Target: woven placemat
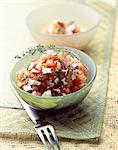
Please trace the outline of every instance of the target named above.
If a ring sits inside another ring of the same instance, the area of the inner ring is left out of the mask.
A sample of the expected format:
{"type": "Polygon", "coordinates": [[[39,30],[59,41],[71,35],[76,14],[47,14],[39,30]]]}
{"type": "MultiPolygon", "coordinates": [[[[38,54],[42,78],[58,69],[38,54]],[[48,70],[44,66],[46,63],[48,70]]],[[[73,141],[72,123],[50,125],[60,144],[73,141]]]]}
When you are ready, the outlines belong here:
{"type": "MultiPolygon", "coordinates": [[[[87,48],[85,51],[87,53],[96,61],[98,71],[97,78],[93,87],[90,93],[81,106],[72,109],[71,112],[66,113],[66,115],[61,114],[52,118],[48,116],[48,119],[56,125],[57,134],[62,137],[70,138],[83,139],[95,138],[100,136],[101,128],[101,127],[103,120],[105,102],[105,98],[107,89],[107,85],[109,66],[110,61],[111,51],[112,36],[115,16],[115,8],[103,3],[102,1],[101,3],[94,1],[91,4],[89,0],[86,0],[85,3],[86,4],[93,7],[100,13],[101,19],[101,23],[98,31],[96,36],[89,46],[87,48]]],[[[11,137],[34,139],[37,137],[33,129],[32,130],[32,125],[33,125],[26,114],[25,114],[24,110],[21,110],[19,105],[14,106],[19,109],[14,109],[8,108],[7,103],[5,103],[4,107],[7,107],[5,108],[1,108],[0,110],[2,115],[1,119],[2,123],[0,130],[1,134],[0,133],[1,137],[11,137]],[[11,115],[5,116],[7,115],[5,114],[13,114],[11,115]]],[[[11,99],[9,99],[9,106],[13,108],[10,104],[11,99]]],[[[1,106],[3,107],[3,106],[3,102],[1,106]]]]}

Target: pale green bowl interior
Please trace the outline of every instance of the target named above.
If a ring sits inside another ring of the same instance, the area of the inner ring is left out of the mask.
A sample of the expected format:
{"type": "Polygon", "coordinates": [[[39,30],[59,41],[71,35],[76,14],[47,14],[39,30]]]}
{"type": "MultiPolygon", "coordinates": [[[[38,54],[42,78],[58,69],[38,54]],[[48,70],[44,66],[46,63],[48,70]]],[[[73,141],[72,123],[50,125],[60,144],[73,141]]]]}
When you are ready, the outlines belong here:
{"type": "Polygon", "coordinates": [[[32,59],[37,58],[38,58],[43,54],[38,52],[37,52],[33,55],[28,55],[19,60],[14,66],[11,72],[10,76],[11,82],[18,94],[23,98],[25,102],[34,107],[38,109],[44,109],[42,110],[53,109],[58,109],[79,103],[85,98],[91,88],[91,87],[96,76],[96,66],[94,62],[89,56],[82,52],[82,51],[71,48],[66,47],[67,51],[68,51],[73,55],[80,59],[82,63],[86,65],[89,71],[88,76],[88,82],[86,86],[79,91],[75,92],[71,94],[69,94],[65,96],[47,97],[37,96],[35,96],[29,93],[24,91],[17,86],[16,75],[18,71],[22,69],[27,67],[30,63],[32,59]]]}

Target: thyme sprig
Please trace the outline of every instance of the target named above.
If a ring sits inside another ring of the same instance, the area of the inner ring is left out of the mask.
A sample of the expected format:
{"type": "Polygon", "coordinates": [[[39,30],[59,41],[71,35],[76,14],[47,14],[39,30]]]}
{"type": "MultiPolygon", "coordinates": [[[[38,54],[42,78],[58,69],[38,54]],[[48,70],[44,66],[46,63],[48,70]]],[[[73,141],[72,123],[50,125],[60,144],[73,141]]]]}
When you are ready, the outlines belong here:
{"type": "Polygon", "coordinates": [[[24,51],[23,52],[21,55],[17,55],[14,57],[20,59],[27,55],[33,55],[37,52],[43,53],[47,50],[49,49],[53,49],[56,50],[56,46],[52,45],[45,46],[40,44],[32,48],[28,48],[28,50],[24,51]]]}

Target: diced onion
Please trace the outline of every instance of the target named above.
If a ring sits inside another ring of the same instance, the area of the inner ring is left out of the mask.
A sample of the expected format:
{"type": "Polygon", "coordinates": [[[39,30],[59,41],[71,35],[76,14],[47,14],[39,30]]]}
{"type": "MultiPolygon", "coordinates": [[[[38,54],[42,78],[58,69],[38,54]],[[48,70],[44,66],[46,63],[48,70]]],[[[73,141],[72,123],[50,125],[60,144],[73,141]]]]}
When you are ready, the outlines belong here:
{"type": "Polygon", "coordinates": [[[31,71],[31,72],[35,73],[39,73],[39,71],[33,68],[31,71]]]}
{"type": "Polygon", "coordinates": [[[72,66],[74,68],[75,68],[80,64],[76,63],[73,63],[72,66]]]}
{"type": "Polygon", "coordinates": [[[28,70],[31,70],[36,64],[36,62],[32,62],[28,68],[28,70]]]}
{"type": "Polygon", "coordinates": [[[24,85],[23,88],[24,91],[31,91],[32,89],[30,85],[24,85]]]}
{"type": "Polygon", "coordinates": [[[46,91],[41,95],[44,96],[52,96],[51,91],[52,90],[48,90],[46,91]]]}
{"type": "Polygon", "coordinates": [[[41,83],[39,81],[30,79],[29,80],[28,84],[31,85],[38,85],[38,87],[41,83]]]}
{"type": "Polygon", "coordinates": [[[52,73],[51,68],[44,68],[43,66],[42,70],[43,74],[45,74],[52,73]]]}

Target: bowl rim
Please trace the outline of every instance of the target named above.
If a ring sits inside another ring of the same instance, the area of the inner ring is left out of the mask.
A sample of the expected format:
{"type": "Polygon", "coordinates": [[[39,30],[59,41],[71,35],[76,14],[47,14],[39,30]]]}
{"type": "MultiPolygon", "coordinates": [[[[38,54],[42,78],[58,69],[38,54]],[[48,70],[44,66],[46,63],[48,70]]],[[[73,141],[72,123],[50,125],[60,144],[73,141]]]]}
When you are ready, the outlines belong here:
{"type": "MultiPolygon", "coordinates": [[[[77,3],[73,3],[71,2],[67,5],[78,5],[78,8],[80,6],[85,7],[92,10],[97,16],[98,20],[96,24],[89,29],[83,32],[75,33],[70,35],[60,34],[51,34],[39,32],[37,34],[44,36],[53,37],[64,37],[77,36],[75,35],[81,36],[79,35],[87,33],[93,30],[99,26],[100,22],[100,16],[98,12],[94,9],[93,8],[88,6],[88,5],[77,3]]],[[[29,26],[28,20],[31,14],[40,9],[40,7],[51,6],[52,6],[56,4],[57,5],[57,3],[56,2],[54,3],[46,4],[42,5],[37,8],[33,10],[27,15],[26,19],[26,23],[29,29],[30,29],[30,24],[29,26]]],[[[67,4],[66,2],[60,2],[58,5],[67,4]]]]}
{"type": "MultiPolygon", "coordinates": [[[[12,69],[10,73],[10,80],[12,84],[15,88],[28,95],[32,97],[36,97],[40,99],[41,98],[50,100],[48,99],[52,100],[51,99],[53,100],[54,99],[65,97],[69,97],[82,92],[82,91],[88,87],[90,86],[88,85],[91,85],[95,79],[97,74],[97,69],[95,61],[88,55],[82,51],[78,49],[70,47],[56,46],[57,47],[68,49],[74,49],[74,50],[79,52],[80,53],[84,54],[85,56],[89,57],[89,58],[94,66],[95,71],[93,72],[95,72],[93,76],[92,76],[90,80],[84,87],[77,91],[63,96],[40,96],[32,95],[32,94],[25,91],[18,87],[14,81],[12,79],[12,72],[15,66],[18,62],[19,61],[16,62],[12,68],[12,69]]],[[[25,57],[28,56],[27,54],[25,57]]],[[[19,59],[21,60],[24,58],[19,59]]]]}

